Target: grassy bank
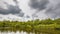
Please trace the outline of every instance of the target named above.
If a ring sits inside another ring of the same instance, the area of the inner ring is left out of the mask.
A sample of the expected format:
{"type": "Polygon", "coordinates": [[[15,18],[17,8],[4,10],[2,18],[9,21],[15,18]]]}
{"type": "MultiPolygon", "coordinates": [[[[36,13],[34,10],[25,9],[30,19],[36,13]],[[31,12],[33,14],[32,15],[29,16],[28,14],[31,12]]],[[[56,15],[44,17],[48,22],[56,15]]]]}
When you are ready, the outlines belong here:
{"type": "Polygon", "coordinates": [[[38,33],[38,34],[42,32],[42,33],[55,34],[60,34],[60,18],[56,19],[53,19],[55,20],[49,19],[41,20],[37,19],[33,21],[33,20],[25,22],[12,21],[0,21],[0,31],[22,31],[29,32],[33,32],[38,33]]]}

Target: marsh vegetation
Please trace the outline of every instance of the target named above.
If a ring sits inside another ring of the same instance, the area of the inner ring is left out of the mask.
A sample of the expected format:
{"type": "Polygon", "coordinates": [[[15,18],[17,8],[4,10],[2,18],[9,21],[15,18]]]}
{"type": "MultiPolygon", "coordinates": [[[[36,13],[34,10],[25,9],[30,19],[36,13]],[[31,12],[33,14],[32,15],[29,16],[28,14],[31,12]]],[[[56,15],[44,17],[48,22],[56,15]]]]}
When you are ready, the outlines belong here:
{"type": "Polygon", "coordinates": [[[18,21],[9,21],[3,20],[5,21],[0,21],[0,30],[1,32],[6,31],[10,31],[13,32],[11,31],[16,32],[17,31],[21,32],[21,31],[29,33],[28,34],[32,33],[39,34],[43,33],[41,34],[60,34],[60,18],[56,19],[53,20],[49,18],[50,19],[39,20],[39,19],[28,21],[24,22],[18,21]]]}

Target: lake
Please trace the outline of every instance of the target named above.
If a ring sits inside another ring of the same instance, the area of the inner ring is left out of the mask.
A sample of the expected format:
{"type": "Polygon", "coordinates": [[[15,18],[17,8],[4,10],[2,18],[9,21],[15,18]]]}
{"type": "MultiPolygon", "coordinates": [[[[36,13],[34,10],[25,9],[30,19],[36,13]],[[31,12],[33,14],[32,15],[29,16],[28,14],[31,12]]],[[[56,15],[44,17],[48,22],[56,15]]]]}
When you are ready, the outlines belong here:
{"type": "MultiPolygon", "coordinates": [[[[35,33],[29,33],[21,31],[22,32],[17,31],[15,32],[11,31],[13,32],[9,31],[5,32],[7,31],[1,32],[0,30],[0,34],[37,34],[35,33]]],[[[44,34],[42,33],[36,33],[39,34],[44,34]]]]}
{"type": "Polygon", "coordinates": [[[40,27],[40,30],[33,30],[35,29],[31,30],[25,30],[25,27],[24,29],[18,28],[13,28],[5,27],[1,28],[0,26],[0,34],[60,34],[60,30],[56,30],[52,28],[53,29],[48,28],[50,29],[43,28],[41,29],[40,27]]]}
{"type": "Polygon", "coordinates": [[[23,32],[16,31],[18,32],[10,32],[12,31],[5,32],[7,31],[1,32],[0,30],[0,34],[26,34],[28,33],[21,31],[23,32]]]}

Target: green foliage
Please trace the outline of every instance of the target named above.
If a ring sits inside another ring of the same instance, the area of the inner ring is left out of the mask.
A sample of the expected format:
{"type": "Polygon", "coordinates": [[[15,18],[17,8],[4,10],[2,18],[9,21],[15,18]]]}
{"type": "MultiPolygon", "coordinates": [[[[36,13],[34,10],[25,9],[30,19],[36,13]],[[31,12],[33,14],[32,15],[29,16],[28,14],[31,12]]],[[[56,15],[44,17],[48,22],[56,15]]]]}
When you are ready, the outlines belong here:
{"type": "Polygon", "coordinates": [[[0,30],[11,30],[16,31],[16,30],[29,32],[36,32],[34,33],[40,32],[44,32],[42,33],[46,32],[44,33],[48,32],[46,33],[52,33],[53,31],[53,34],[55,34],[54,32],[58,33],[57,34],[60,33],[59,30],[60,32],[60,18],[56,19],[53,20],[49,18],[50,19],[40,20],[38,19],[25,22],[13,21],[5,21],[7,20],[3,21],[0,21],[0,30]]]}

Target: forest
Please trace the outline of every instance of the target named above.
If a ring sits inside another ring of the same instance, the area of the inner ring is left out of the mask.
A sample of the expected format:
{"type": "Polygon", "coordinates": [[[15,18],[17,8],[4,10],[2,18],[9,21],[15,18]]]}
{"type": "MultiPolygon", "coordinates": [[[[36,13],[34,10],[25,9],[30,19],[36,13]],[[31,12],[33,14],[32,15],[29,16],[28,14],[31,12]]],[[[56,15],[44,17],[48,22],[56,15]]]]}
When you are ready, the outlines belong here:
{"type": "Polygon", "coordinates": [[[0,31],[14,31],[14,32],[18,31],[22,31],[30,33],[30,32],[38,34],[37,33],[39,34],[40,33],[53,34],[60,34],[60,18],[55,19],[53,20],[49,18],[47,19],[40,20],[38,19],[34,20],[22,21],[24,22],[20,21],[10,21],[8,20],[0,21],[0,31]]]}

